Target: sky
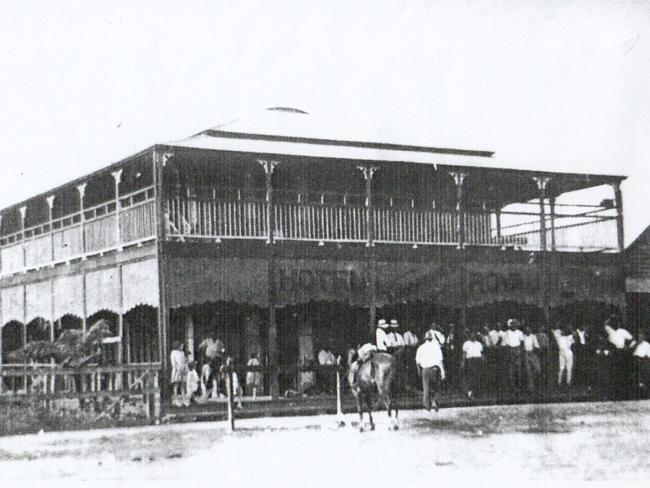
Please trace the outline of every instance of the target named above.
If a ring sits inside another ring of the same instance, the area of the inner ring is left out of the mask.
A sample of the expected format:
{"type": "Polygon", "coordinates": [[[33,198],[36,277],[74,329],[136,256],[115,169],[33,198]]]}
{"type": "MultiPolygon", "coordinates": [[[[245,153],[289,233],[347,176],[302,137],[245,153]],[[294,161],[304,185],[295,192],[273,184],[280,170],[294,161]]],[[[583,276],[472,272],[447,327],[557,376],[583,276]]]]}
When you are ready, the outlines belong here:
{"type": "Polygon", "coordinates": [[[629,244],[650,222],[650,166],[650,2],[562,1],[545,0],[540,2],[383,0],[363,1],[143,1],[4,0],[0,6],[0,137],[1,151],[0,208],[9,205],[124,158],[155,143],[180,139],[212,126],[274,106],[299,107],[324,122],[323,133],[354,134],[372,140],[496,151],[495,160],[520,168],[628,175],[623,186],[626,240],[629,244]]]}

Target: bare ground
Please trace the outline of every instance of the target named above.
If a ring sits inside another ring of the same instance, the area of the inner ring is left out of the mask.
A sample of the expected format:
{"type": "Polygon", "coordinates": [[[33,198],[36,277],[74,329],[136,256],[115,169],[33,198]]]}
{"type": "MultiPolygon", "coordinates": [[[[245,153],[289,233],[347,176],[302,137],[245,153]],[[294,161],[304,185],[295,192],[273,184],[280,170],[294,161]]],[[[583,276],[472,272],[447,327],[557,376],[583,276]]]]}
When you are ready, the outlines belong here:
{"type": "Polygon", "coordinates": [[[527,480],[546,482],[581,480],[641,480],[650,478],[650,401],[634,402],[507,406],[443,409],[438,414],[419,411],[402,412],[399,431],[389,431],[385,414],[376,413],[377,431],[358,433],[355,414],[346,416],[347,427],[337,428],[334,416],[241,420],[236,433],[229,433],[222,422],[44,434],[0,438],[0,480],[16,479],[115,480],[123,479],[204,480],[235,486],[349,486],[359,479],[364,479],[363,486],[431,486],[441,481],[469,480],[491,485],[527,480]]]}

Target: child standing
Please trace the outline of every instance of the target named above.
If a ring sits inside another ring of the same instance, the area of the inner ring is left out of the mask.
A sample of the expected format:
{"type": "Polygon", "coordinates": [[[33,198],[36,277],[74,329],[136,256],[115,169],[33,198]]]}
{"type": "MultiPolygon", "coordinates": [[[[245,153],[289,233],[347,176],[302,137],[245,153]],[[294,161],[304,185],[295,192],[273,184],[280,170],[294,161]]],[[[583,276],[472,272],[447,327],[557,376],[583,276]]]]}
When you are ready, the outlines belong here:
{"type": "Polygon", "coordinates": [[[185,383],[187,371],[187,360],[183,348],[183,344],[179,341],[175,341],[170,355],[171,375],[172,393],[175,398],[175,403],[180,406],[182,397],[185,392],[185,383]]]}
{"type": "MultiPolygon", "coordinates": [[[[251,371],[247,371],[245,379],[246,379],[246,386],[249,391],[252,391],[253,398],[256,398],[258,392],[262,392],[263,387],[262,374],[259,370],[255,370],[251,371]]],[[[260,364],[256,352],[251,352],[250,357],[247,363],[247,367],[259,368],[260,364]]]]}
{"type": "Polygon", "coordinates": [[[195,396],[199,389],[199,382],[200,384],[199,376],[196,370],[195,363],[194,361],[189,361],[188,366],[188,370],[186,384],[186,391],[187,393],[185,405],[188,406],[193,403],[196,403],[195,396]]]}

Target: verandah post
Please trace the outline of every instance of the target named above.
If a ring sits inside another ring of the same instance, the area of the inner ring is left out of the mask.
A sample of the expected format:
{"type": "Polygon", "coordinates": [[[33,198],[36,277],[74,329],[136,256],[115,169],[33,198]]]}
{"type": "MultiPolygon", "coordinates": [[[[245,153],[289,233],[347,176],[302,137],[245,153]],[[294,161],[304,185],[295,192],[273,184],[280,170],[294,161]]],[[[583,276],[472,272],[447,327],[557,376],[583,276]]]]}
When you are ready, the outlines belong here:
{"type": "Polygon", "coordinates": [[[556,242],[555,209],[555,204],[556,200],[554,195],[550,195],[549,198],[550,225],[551,237],[551,244],[550,248],[552,252],[556,250],[556,242]]]}
{"type": "MultiPolygon", "coordinates": [[[[618,252],[619,256],[618,265],[620,274],[622,277],[622,289],[625,290],[625,258],[624,223],[623,202],[620,181],[617,181],[611,185],[614,190],[616,214],[618,252]]],[[[624,299],[621,306],[621,318],[624,324],[627,322],[627,305],[624,299]]]]}
{"type": "Polygon", "coordinates": [[[625,248],[624,235],[624,221],[623,202],[621,189],[620,185],[622,184],[618,181],[614,183],[613,182],[612,186],[614,190],[615,198],[616,215],[617,229],[617,238],[618,248],[619,252],[623,252],[625,248]]]}
{"type": "Polygon", "coordinates": [[[26,246],[25,241],[26,237],[25,233],[26,221],[26,216],[27,206],[21,206],[19,210],[21,218],[21,238],[22,260],[22,267],[24,272],[27,265],[26,260],[26,246]]]}
{"type": "Polygon", "coordinates": [[[266,220],[267,230],[267,265],[268,293],[267,297],[269,313],[268,346],[269,350],[270,388],[270,395],[274,399],[279,397],[279,377],[278,364],[279,360],[278,347],[278,335],[275,310],[276,303],[275,282],[275,248],[274,244],[275,240],[275,217],[273,203],[273,194],[272,177],[274,169],[279,163],[278,161],[258,160],[265,173],[266,201],[266,206],[267,216],[266,220]]]}
{"type": "Polygon", "coordinates": [[[339,426],[344,426],[345,424],[343,413],[342,396],[343,398],[343,373],[344,373],[342,356],[338,355],[336,363],[336,409],[337,421],[339,426]]]}
{"type": "Polygon", "coordinates": [[[159,349],[159,358],[161,367],[160,384],[160,399],[158,412],[160,416],[164,415],[164,407],[171,397],[171,392],[168,374],[168,355],[170,351],[169,342],[169,312],[167,278],[165,274],[166,266],[164,241],[166,237],[166,230],[164,212],[164,197],[165,199],[163,180],[164,168],[169,159],[173,157],[173,153],[157,150],[153,150],[154,186],[156,205],[156,238],[159,286],[158,327],[159,349]]]}
{"type": "Polygon", "coordinates": [[[368,299],[369,313],[368,318],[369,336],[373,341],[376,322],[376,266],[375,245],[374,212],[372,186],[373,175],[379,168],[375,166],[360,165],[356,167],[362,172],[365,181],[366,201],[365,199],[366,207],[367,257],[367,279],[368,299]]]}
{"type": "MultiPolygon", "coordinates": [[[[460,322],[455,333],[456,348],[458,351],[464,341],[464,333],[467,326],[467,311],[468,285],[465,240],[465,207],[464,202],[465,198],[464,193],[465,188],[464,185],[468,173],[458,171],[449,173],[454,179],[456,187],[456,208],[457,230],[457,248],[459,252],[460,302],[460,322]]],[[[458,367],[460,371],[462,363],[462,354],[459,354],[459,360],[458,367]]]]}
{"type": "Polygon", "coordinates": [[[48,206],[48,214],[49,230],[50,252],[50,260],[52,264],[55,259],[55,250],[53,236],[53,207],[55,199],[55,195],[49,195],[46,199],[48,206]]]}
{"type": "MultiPolygon", "coordinates": [[[[543,315],[546,333],[550,341],[554,341],[550,319],[549,288],[550,287],[548,272],[549,263],[547,262],[546,247],[546,227],[545,200],[547,187],[552,178],[549,177],[532,177],[537,185],[540,211],[540,250],[537,263],[539,270],[539,276],[538,280],[539,286],[539,300],[543,315]]],[[[550,395],[550,389],[553,382],[553,378],[551,374],[553,370],[552,355],[547,353],[548,362],[545,366],[548,372],[547,385],[547,395],[550,395]]]]}
{"type": "Polygon", "coordinates": [[[85,209],[84,203],[86,183],[82,183],[76,187],[79,195],[80,203],[80,226],[81,232],[82,254],[82,259],[86,259],[86,253],[87,247],[85,231],[85,209]]]}
{"type": "Polygon", "coordinates": [[[533,177],[538,187],[539,193],[538,197],[539,201],[540,219],[540,250],[544,252],[547,250],[546,218],[545,204],[546,192],[547,186],[551,179],[550,177],[533,177]]]}
{"type": "Polygon", "coordinates": [[[115,240],[115,244],[118,250],[122,250],[121,241],[121,226],[120,197],[119,188],[123,171],[124,170],[120,169],[111,173],[114,179],[115,193],[115,211],[116,221],[115,240]]]}

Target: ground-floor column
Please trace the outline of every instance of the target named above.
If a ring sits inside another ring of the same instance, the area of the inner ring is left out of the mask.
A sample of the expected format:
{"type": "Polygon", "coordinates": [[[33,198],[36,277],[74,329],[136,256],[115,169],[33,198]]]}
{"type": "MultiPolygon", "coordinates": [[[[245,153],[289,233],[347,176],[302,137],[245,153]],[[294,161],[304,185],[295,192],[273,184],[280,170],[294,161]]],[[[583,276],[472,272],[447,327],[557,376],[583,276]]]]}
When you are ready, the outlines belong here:
{"type": "Polygon", "coordinates": [[[185,341],[186,349],[193,360],[196,360],[194,340],[194,323],[193,316],[191,312],[186,312],[185,323],[185,341]]]}
{"type": "Polygon", "coordinates": [[[376,262],[374,250],[374,247],[369,247],[368,250],[367,266],[368,280],[368,303],[369,307],[368,316],[369,340],[374,343],[375,339],[374,335],[377,322],[376,291],[376,262]]]}

